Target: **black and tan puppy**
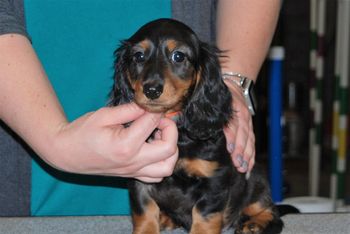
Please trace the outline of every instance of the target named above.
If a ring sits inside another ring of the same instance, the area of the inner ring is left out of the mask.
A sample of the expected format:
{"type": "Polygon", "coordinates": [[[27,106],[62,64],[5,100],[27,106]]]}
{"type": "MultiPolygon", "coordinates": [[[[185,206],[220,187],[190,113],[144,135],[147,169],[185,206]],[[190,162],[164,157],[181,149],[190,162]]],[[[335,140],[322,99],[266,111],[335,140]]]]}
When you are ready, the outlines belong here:
{"type": "Polygon", "coordinates": [[[123,41],[122,46],[116,50],[115,83],[112,91],[111,106],[131,102],[135,102],[149,112],[177,113],[176,121],[179,134],[178,144],[179,150],[179,158],[173,175],[164,179],[161,183],[147,184],[136,180],[131,182],[130,191],[134,234],[144,233],[153,234],[160,233],[161,229],[182,227],[194,234],[203,234],[207,233],[218,234],[225,228],[233,227],[236,233],[280,233],[283,225],[271,200],[268,185],[263,176],[254,169],[248,179],[234,168],[229,154],[226,149],[226,143],[223,128],[232,116],[231,102],[232,98],[228,89],[222,81],[217,49],[200,41],[191,29],[178,21],[167,19],[159,19],[143,26],[128,40],[123,41]]]}

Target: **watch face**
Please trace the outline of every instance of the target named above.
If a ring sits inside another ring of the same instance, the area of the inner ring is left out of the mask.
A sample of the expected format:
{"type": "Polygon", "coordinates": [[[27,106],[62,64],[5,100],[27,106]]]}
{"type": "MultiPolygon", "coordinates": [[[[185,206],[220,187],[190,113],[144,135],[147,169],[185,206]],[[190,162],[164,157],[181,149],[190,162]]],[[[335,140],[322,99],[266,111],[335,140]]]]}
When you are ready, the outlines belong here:
{"type": "Polygon", "coordinates": [[[245,79],[242,86],[243,94],[245,98],[246,103],[249,110],[252,115],[255,115],[256,105],[256,99],[254,93],[253,87],[254,85],[252,80],[246,79],[245,79]]]}

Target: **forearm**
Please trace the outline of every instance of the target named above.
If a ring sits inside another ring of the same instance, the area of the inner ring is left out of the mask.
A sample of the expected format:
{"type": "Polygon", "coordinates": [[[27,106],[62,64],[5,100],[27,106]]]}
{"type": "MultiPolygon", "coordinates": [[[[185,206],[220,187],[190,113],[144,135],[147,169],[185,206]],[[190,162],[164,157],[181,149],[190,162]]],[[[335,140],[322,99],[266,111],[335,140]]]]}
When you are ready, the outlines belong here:
{"type": "Polygon", "coordinates": [[[170,120],[162,119],[160,114],[147,113],[134,103],[111,108],[102,108],[94,112],[88,113],[78,118],[74,122],[68,123],[63,111],[40,63],[31,45],[26,37],[17,34],[0,36],[0,119],[6,123],[26,141],[36,152],[43,159],[51,165],[61,170],[83,174],[111,175],[115,176],[132,177],[149,182],[158,182],[164,177],[169,176],[172,172],[178,156],[176,144],[178,138],[176,125],[170,120]],[[161,131],[161,138],[149,143],[145,141],[156,128],[161,131]],[[124,128],[123,123],[133,122],[129,128],[124,128]]]}
{"type": "Polygon", "coordinates": [[[280,8],[281,0],[219,0],[218,6],[217,23],[217,44],[219,49],[225,51],[225,56],[222,60],[222,71],[231,71],[240,73],[255,81],[258,73],[265,58],[272,39],[273,34],[276,26],[280,8]]]}
{"type": "Polygon", "coordinates": [[[40,155],[49,155],[50,147],[53,147],[53,142],[54,136],[62,125],[67,123],[66,118],[54,92],[40,63],[28,39],[18,34],[8,34],[0,36],[0,84],[0,119],[7,124],[18,134],[40,155]]]}

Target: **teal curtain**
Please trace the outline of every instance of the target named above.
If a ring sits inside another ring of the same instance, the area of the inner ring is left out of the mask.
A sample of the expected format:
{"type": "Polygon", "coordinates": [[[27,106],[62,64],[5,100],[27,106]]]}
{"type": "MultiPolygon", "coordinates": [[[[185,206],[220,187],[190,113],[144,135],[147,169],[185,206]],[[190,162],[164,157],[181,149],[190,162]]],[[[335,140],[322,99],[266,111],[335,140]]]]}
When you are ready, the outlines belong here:
{"type": "MultiPolygon", "coordinates": [[[[105,105],[108,93],[112,86],[113,64],[113,53],[120,40],[128,38],[143,24],[153,19],[171,16],[171,0],[25,0],[25,7],[27,26],[33,45],[39,56],[69,119],[73,120],[83,114],[96,109],[105,105]]],[[[54,215],[120,215],[129,214],[129,203],[124,179],[74,175],[57,171],[47,166],[38,159],[32,161],[31,215],[35,216],[54,215]]]]}

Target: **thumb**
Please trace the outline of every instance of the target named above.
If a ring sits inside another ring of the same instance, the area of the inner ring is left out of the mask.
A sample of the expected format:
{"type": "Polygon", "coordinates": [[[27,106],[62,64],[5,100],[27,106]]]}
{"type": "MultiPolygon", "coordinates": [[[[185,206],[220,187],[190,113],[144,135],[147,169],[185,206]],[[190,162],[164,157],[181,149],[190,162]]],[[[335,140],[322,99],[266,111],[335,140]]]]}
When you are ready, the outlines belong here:
{"type": "Polygon", "coordinates": [[[113,107],[105,107],[98,110],[95,114],[96,114],[96,118],[98,118],[100,123],[105,126],[107,125],[124,124],[132,121],[136,119],[146,112],[136,104],[134,103],[128,103],[130,104],[125,104],[113,107]]]}

